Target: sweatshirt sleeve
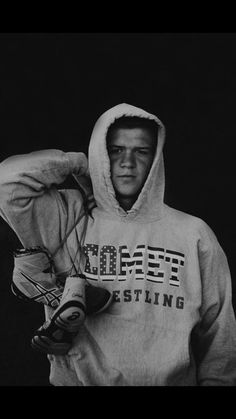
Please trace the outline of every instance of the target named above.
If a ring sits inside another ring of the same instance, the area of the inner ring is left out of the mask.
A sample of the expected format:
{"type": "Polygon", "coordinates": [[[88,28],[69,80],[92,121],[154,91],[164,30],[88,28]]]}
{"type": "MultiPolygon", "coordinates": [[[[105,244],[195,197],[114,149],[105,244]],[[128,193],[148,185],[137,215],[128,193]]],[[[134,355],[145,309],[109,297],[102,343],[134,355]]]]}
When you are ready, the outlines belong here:
{"type": "Polygon", "coordinates": [[[79,176],[87,173],[87,159],[84,153],[66,152],[50,149],[10,157],[0,163],[0,214],[3,218],[15,232],[20,240],[24,247],[28,247],[38,245],[45,245],[51,253],[57,247],[59,242],[74,221],[76,216],[76,212],[79,212],[82,205],[82,197],[78,190],[73,193],[65,191],[63,195],[57,188],[71,173],[79,176]]]}
{"type": "Polygon", "coordinates": [[[218,242],[212,230],[204,222],[204,227],[201,234],[201,238],[199,242],[199,253],[200,267],[202,282],[202,303],[200,312],[201,320],[197,326],[194,335],[195,348],[197,363],[198,384],[204,386],[227,386],[236,385],[236,325],[235,316],[232,303],[232,288],[230,272],[226,256],[218,242]]]}

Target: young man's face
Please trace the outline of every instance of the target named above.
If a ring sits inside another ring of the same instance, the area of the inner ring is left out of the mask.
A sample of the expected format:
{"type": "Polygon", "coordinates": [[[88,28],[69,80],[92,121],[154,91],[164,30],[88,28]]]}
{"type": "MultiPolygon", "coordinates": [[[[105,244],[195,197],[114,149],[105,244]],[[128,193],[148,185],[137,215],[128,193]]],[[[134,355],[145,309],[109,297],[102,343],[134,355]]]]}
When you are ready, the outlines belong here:
{"type": "Polygon", "coordinates": [[[108,145],[108,153],[110,158],[111,174],[111,178],[116,195],[119,202],[124,209],[130,209],[135,201],[145,182],[152,164],[155,153],[156,144],[154,140],[146,129],[138,128],[127,129],[121,128],[115,131],[112,136],[108,145]]]}

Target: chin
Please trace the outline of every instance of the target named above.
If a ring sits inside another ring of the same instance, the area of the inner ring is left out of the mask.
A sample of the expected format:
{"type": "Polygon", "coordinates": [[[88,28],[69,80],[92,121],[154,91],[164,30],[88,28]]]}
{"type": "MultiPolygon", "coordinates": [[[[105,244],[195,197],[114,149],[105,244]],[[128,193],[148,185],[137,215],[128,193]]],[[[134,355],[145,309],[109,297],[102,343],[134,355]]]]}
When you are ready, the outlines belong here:
{"type": "Polygon", "coordinates": [[[138,198],[139,194],[139,193],[130,192],[124,191],[126,192],[122,191],[117,191],[116,194],[116,198],[117,196],[118,200],[120,199],[124,199],[128,200],[129,199],[133,201],[133,202],[138,198]]]}
{"type": "Polygon", "coordinates": [[[124,198],[128,199],[128,198],[132,199],[136,197],[137,195],[138,197],[138,193],[133,191],[117,191],[117,195],[118,195],[124,198]]]}

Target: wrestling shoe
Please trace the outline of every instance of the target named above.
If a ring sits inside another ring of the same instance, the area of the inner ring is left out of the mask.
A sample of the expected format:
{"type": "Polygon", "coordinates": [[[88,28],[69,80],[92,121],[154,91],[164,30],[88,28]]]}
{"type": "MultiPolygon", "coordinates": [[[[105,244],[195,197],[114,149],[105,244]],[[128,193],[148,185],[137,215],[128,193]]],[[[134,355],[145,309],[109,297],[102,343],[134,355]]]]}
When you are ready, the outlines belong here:
{"type": "Polygon", "coordinates": [[[37,350],[45,353],[59,355],[65,355],[71,347],[73,338],[75,336],[85,319],[85,277],[76,275],[67,277],[59,306],[54,312],[51,319],[44,323],[44,325],[37,330],[31,341],[31,346],[37,350]]]}
{"type": "Polygon", "coordinates": [[[104,311],[111,304],[112,300],[112,295],[107,289],[97,286],[92,285],[86,281],[85,288],[86,312],[86,315],[91,315],[100,313],[104,311]]]}
{"type": "Polygon", "coordinates": [[[60,329],[66,330],[71,333],[76,333],[83,322],[84,322],[86,314],[85,289],[85,276],[79,275],[74,276],[70,276],[66,278],[65,284],[63,292],[60,303],[58,307],[54,312],[52,316],[51,321],[53,323],[60,329]]]}
{"type": "Polygon", "coordinates": [[[36,350],[44,353],[58,355],[63,355],[67,354],[72,345],[72,342],[75,335],[57,327],[56,324],[48,320],[36,331],[31,341],[31,347],[36,350]]]}
{"type": "Polygon", "coordinates": [[[75,276],[69,276],[66,280],[64,289],[60,303],[58,307],[54,312],[51,319],[36,331],[31,341],[31,346],[37,350],[49,354],[62,355],[66,354],[72,345],[73,339],[78,332],[80,327],[83,323],[87,314],[96,314],[102,312],[108,307],[112,300],[112,294],[108,291],[102,288],[93,286],[87,283],[85,275],[77,275],[75,276]]]}
{"type": "Polygon", "coordinates": [[[105,310],[108,307],[112,300],[112,294],[107,290],[103,288],[93,286],[87,283],[85,275],[80,274],[67,277],[66,279],[64,288],[60,303],[58,307],[54,312],[51,321],[55,323],[58,327],[71,333],[76,333],[83,322],[84,322],[86,315],[98,314],[105,310]]]}
{"type": "Polygon", "coordinates": [[[38,246],[34,247],[20,249],[14,252],[14,266],[11,285],[11,289],[14,295],[25,301],[33,301],[47,305],[54,309],[58,307],[63,291],[63,284],[59,283],[59,280],[53,272],[53,265],[52,260],[46,248],[38,246]]]}
{"type": "MultiPolygon", "coordinates": [[[[37,247],[26,249],[21,249],[15,252],[14,253],[14,266],[11,289],[15,296],[26,301],[33,301],[45,304],[56,310],[59,305],[62,297],[65,279],[60,279],[53,272],[53,264],[47,249],[37,246],[37,247]]],[[[99,313],[105,310],[111,302],[112,296],[110,292],[104,288],[92,285],[85,280],[85,314],[90,315],[99,313]]],[[[82,274],[81,277],[86,278],[82,274]]]]}
{"type": "Polygon", "coordinates": [[[100,313],[108,307],[112,300],[112,294],[107,290],[101,287],[95,286],[88,283],[84,275],[78,275],[65,278],[58,278],[53,272],[53,267],[51,258],[46,248],[37,247],[26,249],[21,249],[13,254],[15,263],[11,287],[14,295],[26,301],[35,301],[47,305],[55,310],[51,320],[47,322],[35,332],[34,336],[31,342],[32,347],[45,353],[64,354],[69,350],[74,336],[78,331],[86,316],[100,313]]]}

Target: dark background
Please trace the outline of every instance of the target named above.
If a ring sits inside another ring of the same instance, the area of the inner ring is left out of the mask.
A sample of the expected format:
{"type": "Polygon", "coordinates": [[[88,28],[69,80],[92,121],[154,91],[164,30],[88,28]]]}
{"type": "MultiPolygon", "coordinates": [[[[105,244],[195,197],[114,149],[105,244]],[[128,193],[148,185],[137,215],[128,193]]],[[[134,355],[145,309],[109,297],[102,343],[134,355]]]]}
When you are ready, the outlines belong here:
{"type": "MultiPolygon", "coordinates": [[[[55,148],[67,151],[86,151],[93,126],[100,114],[118,103],[126,102],[145,109],[157,115],[167,128],[167,138],[164,152],[167,184],[166,201],[171,206],[203,218],[215,232],[227,256],[232,274],[233,304],[236,311],[235,249],[235,156],[234,152],[236,95],[236,33],[7,33],[0,35],[0,161],[11,155],[46,148],[55,148]]],[[[1,342],[0,357],[0,386],[48,386],[49,367],[46,356],[32,350],[29,344],[33,331],[44,322],[43,310],[40,305],[21,302],[11,294],[10,285],[13,262],[12,252],[18,245],[17,237],[0,218],[1,281],[0,286],[1,342]]]]}

